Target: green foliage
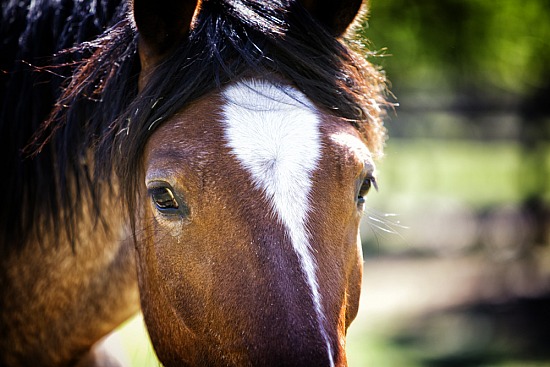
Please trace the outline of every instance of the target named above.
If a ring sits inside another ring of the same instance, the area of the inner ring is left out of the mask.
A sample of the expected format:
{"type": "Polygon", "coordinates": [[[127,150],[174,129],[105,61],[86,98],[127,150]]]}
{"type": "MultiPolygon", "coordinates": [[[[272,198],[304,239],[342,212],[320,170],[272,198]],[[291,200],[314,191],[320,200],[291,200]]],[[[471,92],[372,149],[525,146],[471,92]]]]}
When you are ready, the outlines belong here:
{"type": "MultiPolygon", "coordinates": [[[[479,209],[503,203],[517,203],[524,199],[529,193],[525,184],[530,178],[525,176],[530,172],[521,174],[522,158],[521,148],[513,142],[484,142],[459,140],[455,141],[390,139],[386,151],[386,155],[379,167],[380,192],[374,192],[367,200],[375,205],[391,204],[395,196],[416,198],[419,208],[427,197],[451,197],[479,209]]],[[[549,160],[546,165],[550,165],[550,146],[545,146],[549,160]]]]}
{"type": "Polygon", "coordinates": [[[546,0],[502,0],[494,2],[479,0],[427,0],[420,2],[410,2],[402,0],[372,0],[370,6],[369,20],[363,24],[359,35],[368,39],[375,50],[388,49],[384,52],[392,57],[374,58],[373,62],[382,64],[396,89],[464,89],[473,87],[483,90],[499,89],[508,92],[523,94],[534,88],[547,84],[550,77],[550,3],[546,0]]]}

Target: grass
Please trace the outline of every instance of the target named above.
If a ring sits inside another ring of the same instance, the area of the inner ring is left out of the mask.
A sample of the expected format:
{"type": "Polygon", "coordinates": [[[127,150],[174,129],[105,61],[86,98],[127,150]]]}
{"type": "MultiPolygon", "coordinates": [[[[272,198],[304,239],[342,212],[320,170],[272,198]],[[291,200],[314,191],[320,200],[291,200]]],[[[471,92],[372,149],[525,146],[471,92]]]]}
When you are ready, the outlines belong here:
{"type": "Polygon", "coordinates": [[[118,332],[118,336],[121,343],[122,351],[131,367],[155,367],[160,365],[150,342],[141,314],[139,314],[129,320],[119,327],[118,332]]]}
{"type": "MultiPolygon", "coordinates": [[[[525,158],[520,145],[512,141],[505,142],[421,140],[394,140],[389,141],[386,150],[386,155],[379,164],[379,182],[381,189],[379,195],[371,195],[372,203],[392,203],[395,196],[404,197],[418,201],[430,197],[451,197],[479,208],[506,202],[518,202],[527,196],[538,173],[550,172],[550,145],[546,145],[543,165],[530,169],[525,168],[525,158]]],[[[546,187],[545,197],[550,200],[550,187],[546,187]]]]}

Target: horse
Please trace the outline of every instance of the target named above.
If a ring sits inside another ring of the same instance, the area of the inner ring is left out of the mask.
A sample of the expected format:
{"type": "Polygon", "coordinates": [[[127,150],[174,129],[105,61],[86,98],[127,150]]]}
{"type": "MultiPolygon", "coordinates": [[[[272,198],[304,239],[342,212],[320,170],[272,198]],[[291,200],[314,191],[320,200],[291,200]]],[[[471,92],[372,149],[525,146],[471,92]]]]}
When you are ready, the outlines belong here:
{"type": "Polygon", "coordinates": [[[346,37],[366,10],[361,0],[164,0],[8,0],[2,2],[0,66],[0,143],[3,203],[0,207],[0,366],[110,366],[109,351],[97,347],[99,340],[141,309],[154,349],[164,366],[346,366],[346,330],[357,314],[363,266],[358,227],[368,191],[376,185],[375,161],[382,155],[384,141],[385,79],[383,72],[366,60],[360,47],[346,37]]]}

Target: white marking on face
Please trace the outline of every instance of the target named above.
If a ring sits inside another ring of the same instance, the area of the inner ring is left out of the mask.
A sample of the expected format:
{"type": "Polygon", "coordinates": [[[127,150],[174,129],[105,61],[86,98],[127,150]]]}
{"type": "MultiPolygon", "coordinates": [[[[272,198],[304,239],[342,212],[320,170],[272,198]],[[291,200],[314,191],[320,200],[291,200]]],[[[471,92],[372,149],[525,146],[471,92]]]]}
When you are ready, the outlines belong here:
{"type": "Polygon", "coordinates": [[[363,160],[368,166],[369,173],[375,169],[372,159],[372,156],[369,150],[365,144],[357,137],[346,133],[335,133],[330,136],[330,139],[338,144],[347,148],[350,153],[353,153],[353,155],[363,160]]]}
{"type": "Polygon", "coordinates": [[[306,223],[308,211],[310,206],[311,177],[321,157],[321,142],[319,130],[319,120],[314,106],[302,93],[290,87],[273,85],[264,81],[248,80],[228,87],[223,93],[226,100],[223,110],[226,126],[226,136],[233,153],[251,175],[254,183],[267,197],[272,204],[275,212],[284,225],[299,259],[311,291],[320,330],[325,340],[330,360],[333,366],[332,349],[324,325],[324,313],[316,273],[317,267],[313,256],[306,223]]]}

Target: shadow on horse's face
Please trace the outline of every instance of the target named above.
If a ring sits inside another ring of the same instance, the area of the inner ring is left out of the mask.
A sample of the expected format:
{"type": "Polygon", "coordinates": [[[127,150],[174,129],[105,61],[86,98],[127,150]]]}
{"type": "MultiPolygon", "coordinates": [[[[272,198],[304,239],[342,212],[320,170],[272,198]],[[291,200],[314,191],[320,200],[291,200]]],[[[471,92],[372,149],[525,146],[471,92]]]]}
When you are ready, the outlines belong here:
{"type": "Polygon", "coordinates": [[[358,233],[362,204],[361,192],[373,179],[373,166],[368,149],[354,128],[334,117],[324,114],[293,88],[260,80],[247,79],[229,86],[220,93],[209,95],[190,105],[161,126],[150,138],[145,151],[145,181],[140,200],[143,213],[137,227],[143,229],[138,245],[139,275],[143,311],[151,337],[161,360],[168,365],[173,361],[185,361],[191,365],[345,365],[345,334],[358,309],[362,267],[362,259],[358,233]]]}

